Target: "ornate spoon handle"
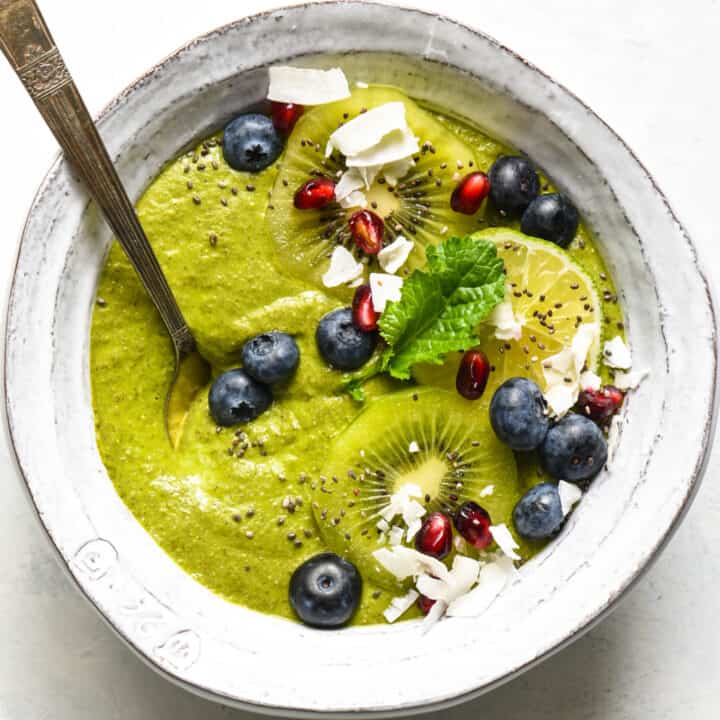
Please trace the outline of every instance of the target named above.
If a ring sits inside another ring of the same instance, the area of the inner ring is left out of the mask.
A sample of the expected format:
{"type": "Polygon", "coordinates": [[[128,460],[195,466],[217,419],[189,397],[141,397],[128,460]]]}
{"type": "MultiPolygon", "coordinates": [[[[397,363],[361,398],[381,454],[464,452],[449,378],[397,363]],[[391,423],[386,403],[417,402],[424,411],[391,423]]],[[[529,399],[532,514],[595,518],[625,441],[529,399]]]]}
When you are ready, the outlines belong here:
{"type": "Polygon", "coordinates": [[[166,325],[177,351],[181,354],[193,350],[195,343],[138,219],[91,117],[53,40],[34,0],[0,0],[0,47],[4,53],[65,153],[97,203],[137,272],[166,325]]]}

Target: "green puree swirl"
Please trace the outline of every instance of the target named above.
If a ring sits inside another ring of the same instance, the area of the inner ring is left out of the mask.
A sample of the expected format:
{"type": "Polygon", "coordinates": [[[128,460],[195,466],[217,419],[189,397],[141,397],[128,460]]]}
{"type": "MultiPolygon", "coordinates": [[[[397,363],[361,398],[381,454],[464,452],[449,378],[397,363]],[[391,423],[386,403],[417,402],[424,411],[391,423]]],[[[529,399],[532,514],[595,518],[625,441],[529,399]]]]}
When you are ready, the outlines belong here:
{"type": "MultiPolygon", "coordinates": [[[[140,219],[189,323],[216,372],[239,365],[240,348],[252,335],[277,328],[295,335],[302,356],[297,374],[287,385],[273,388],[276,401],[267,413],[241,429],[247,434],[237,439],[233,429],[217,430],[207,410],[207,393],[202,391],[193,405],[179,450],[171,451],[163,425],[164,398],[173,373],[172,347],[160,320],[118,244],[113,245],[99,283],[98,300],[92,319],[90,366],[98,446],[109,475],[123,501],[155,541],[193,578],[230,601],[267,613],[293,618],[286,594],[290,575],[302,561],[325,548],[318,536],[310,505],[310,485],[320,472],[330,442],[356,416],[359,406],[346,395],[336,394],[339,374],[327,368],[315,348],[314,333],[319,318],[342,303],[292,276],[273,257],[273,243],[264,218],[277,166],[255,175],[236,172],[227,166],[213,138],[167,165],[137,203],[140,219]]],[[[603,290],[615,291],[588,231],[580,228],[580,246],[570,251],[603,290]]],[[[391,596],[366,582],[356,624],[384,622],[382,614],[391,596]]],[[[478,149],[488,162],[507,149],[463,122],[442,120],[478,149]]],[[[366,388],[370,397],[397,387],[387,378],[375,378],[366,388]]],[[[519,465],[528,486],[538,481],[535,461],[519,465]]],[[[603,307],[614,328],[620,317],[620,308],[611,302],[603,307]]],[[[540,547],[522,544],[523,559],[531,557],[540,547]]]]}

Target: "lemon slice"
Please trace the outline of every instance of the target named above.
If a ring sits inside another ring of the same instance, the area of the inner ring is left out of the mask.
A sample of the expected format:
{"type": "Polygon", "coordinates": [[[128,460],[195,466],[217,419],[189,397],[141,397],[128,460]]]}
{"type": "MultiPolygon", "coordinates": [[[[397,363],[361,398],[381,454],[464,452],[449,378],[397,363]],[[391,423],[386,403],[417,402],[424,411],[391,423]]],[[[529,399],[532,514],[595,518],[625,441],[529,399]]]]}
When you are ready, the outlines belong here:
{"type": "MultiPolygon", "coordinates": [[[[592,280],[562,249],[552,243],[531,237],[507,228],[494,228],[475,233],[474,239],[494,241],[505,264],[507,280],[506,300],[512,307],[499,308],[480,326],[478,347],[484,350],[493,369],[486,392],[491,392],[505,380],[516,375],[533,379],[545,391],[546,385],[543,373],[543,361],[570,345],[580,325],[594,325],[596,341],[588,355],[587,364],[588,370],[597,370],[599,359],[599,341],[602,322],[602,304],[592,280]],[[506,316],[500,327],[490,324],[501,315],[506,316]]],[[[453,388],[461,354],[452,354],[442,366],[415,366],[414,375],[419,382],[447,388],[453,388]]]]}

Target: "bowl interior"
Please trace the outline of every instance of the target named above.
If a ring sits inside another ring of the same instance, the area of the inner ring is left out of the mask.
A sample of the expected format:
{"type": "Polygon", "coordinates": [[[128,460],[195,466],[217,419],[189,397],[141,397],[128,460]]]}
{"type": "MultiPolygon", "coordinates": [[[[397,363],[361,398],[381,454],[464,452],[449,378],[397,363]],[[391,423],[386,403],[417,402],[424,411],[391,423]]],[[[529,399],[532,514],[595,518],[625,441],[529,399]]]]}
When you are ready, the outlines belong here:
{"type": "Polygon", "coordinates": [[[137,197],[165,164],[191,143],[221,126],[234,114],[266,97],[268,64],[290,61],[303,66],[343,67],[350,80],[396,84],[413,95],[464,116],[528,154],[572,198],[591,227],[620,290],[635,365],[652,373],[624,409],[622,438],[609,469],[598,478],[559,538],[523,569],[522,576],[481,618],[445,620],[424,637],[415,622],[323,633],[226,603],[184,574],[151,539],[118,498],[97,453],[94,433],[88,367],[88,335],[96,285],[112,237],[65,162],[58,162],[44,182],[29,217],[22,244],[8,318],[6,374],[9,423],[21,470],[44,526],[81,589],[120,634],[149,662],[194,690],[257,710],[283,708],[293,712],[399,712],[445,702],[490,688],[563,644],[607,610],[664,543],[698,481],[710,435],[714,411],[715,331],[712,307],[692,246],[645,171],[619,139],[573,96],[492,40],[433,15],[363,3],[333,3],[279,11],[224,28],[185,47],[120,96],[105,112],[99,125],[131,196],[137,197]],[[432,682],[428,682],[426,658],[433,657],[432,682]],[[666,434],[680,420],[683,436],[666,434]]]}

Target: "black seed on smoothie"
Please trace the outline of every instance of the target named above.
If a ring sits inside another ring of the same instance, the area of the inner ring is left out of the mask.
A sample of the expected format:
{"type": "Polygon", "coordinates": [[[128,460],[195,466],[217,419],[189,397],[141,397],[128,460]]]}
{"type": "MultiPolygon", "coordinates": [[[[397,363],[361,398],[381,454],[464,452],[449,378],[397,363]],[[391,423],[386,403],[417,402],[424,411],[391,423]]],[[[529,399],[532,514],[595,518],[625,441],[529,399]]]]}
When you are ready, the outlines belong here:
{"type": "Polygon", "coordinates": [[[104,298],[100,297],[99,296],[96,300],[96,304],[101,307],[105,307],[107,306],[107,302],[104,298]]]}
{"type": "Polygon", "coordinates": [[[239,523],[241,520],[241,515],[237,513],[233,514],[232,518],[234,522],[239,523]]]}
{"type": "Polygon", "coordinates": [[[235,196],[237,196],[239,191],[238,191],[237,187],[231,187],[231,193],[235,196]]]}
{"type": "Polygon", "coordinates": [[[201,170],[205,170],[206,166],[204,163],[198,163],[197,165],[197,169],[203,171],[201,170]]]}
{"type": "Polygon", "coordinates": [[[201,203],[201,199],[200,197],[196,192],[192,197],[193,202],[197,205],[200,205],[201,203]]]}
{"type": "Polygon", "coordinates": [[[212,247],[216,246],[218,241],[218,237],[216,233],[212,232],[210,233],[209,234],[209,243],[212,247]]]}
{"type": "Polygon", "coordinates": [[[213,169],[217,170],[219,169],[219,165],[217,161],[218,160],[213,159],[211,164],[212,164],[213,169]]]}
{"type": "Polygon", "coordinates": [[[228,202],[226,198],[220,198],[220,203],[225,207],[229,206],[228,205],[228,202]]]}
{"type": "Polygon", "coordinates": [[[374,591],[372,594],[372,599],[376,600],[380,598],[381,594],[381,592],[379,591],[374,591]]]}

